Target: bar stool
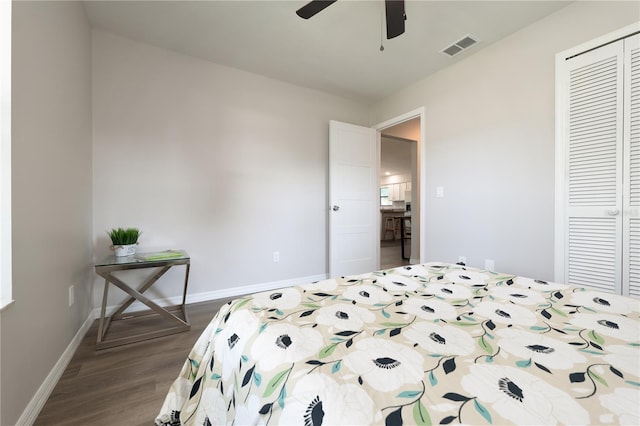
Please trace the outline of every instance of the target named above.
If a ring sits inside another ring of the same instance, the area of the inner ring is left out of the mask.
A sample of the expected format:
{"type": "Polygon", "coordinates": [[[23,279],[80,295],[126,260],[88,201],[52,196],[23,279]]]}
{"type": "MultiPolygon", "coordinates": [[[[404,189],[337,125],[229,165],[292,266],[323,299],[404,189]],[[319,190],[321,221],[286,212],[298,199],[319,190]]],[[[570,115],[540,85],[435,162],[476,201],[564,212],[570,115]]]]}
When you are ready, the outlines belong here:
{"type": "Polygon", "coordinates": [[[386,217],[385,220],[383,239],[386,239],[386,236],[387,232],[391,232],[394,240],[396,239],[396,222],[394,217],[386,217]]]}
{"type": "Polygon", "coordinates": [[[396,234],[396,235],[400,235],[401,239],[402,237],[402,224],[403,218],[401,217],[394,217],[394,223],[396,234]]]}

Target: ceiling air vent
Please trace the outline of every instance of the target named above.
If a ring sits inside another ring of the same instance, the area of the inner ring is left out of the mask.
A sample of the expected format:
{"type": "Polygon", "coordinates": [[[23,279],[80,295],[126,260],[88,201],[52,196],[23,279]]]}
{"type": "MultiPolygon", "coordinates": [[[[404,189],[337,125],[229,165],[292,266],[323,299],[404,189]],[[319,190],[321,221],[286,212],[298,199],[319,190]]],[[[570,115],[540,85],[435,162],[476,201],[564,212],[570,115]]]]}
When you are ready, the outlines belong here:
{"type": "Polygon", "coordinates": [[[460,40],[445,48],[441,52],[449,56],[454,56],[474,45],[479,41],[471,35],[467,35],[460,40]]]}

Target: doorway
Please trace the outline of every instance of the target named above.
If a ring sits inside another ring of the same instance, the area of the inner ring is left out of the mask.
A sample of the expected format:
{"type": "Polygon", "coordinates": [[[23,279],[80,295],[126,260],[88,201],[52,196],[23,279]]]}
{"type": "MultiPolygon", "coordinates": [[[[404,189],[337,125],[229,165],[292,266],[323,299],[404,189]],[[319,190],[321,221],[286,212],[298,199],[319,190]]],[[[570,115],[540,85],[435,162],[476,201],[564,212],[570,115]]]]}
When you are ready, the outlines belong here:
{"type": "Polygon", "coordinates": [[[422,110],[418,110],[374,127],[378,130],[380,143],[379,170],[380,194],[380,212],[379,265],[381,270],[421,262],[420,220],[421,216],[420,177],[421,163],[419,153],[421,152],[422,128],[421,124],[422,110]]]}

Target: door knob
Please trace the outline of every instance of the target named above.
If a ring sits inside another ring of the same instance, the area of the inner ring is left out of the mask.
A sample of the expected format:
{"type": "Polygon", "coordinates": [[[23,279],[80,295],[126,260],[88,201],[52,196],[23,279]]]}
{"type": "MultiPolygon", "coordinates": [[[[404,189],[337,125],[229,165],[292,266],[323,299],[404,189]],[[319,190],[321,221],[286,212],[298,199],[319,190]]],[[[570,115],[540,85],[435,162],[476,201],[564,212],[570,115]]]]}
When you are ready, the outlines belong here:
{"type": "Polygon", "coordinates": [[[619,214],[619,210],[617,209],[611,209],[607,211],[610,216],[615,216],[619,214]]]}
{"type": "Polygon", "coordinates": [[[341,208],[337,205],[333,205],[332,208],[333,211],[337,211],[341,208]]]}

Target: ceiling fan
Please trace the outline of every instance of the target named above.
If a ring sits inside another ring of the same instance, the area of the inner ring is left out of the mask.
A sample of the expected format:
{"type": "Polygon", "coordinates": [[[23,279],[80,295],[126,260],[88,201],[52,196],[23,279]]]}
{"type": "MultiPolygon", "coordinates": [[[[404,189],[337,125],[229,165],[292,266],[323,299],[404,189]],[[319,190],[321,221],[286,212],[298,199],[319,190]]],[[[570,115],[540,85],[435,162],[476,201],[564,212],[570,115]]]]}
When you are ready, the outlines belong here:
{"type": "MultiPolygon", "coordinates": [[[[405,29],[405,23],[406,17],[404,5],[404,0],[385,0],[385,6],[387,39],[391,39],[404,33],[405,29]]],[[[296,14],[302,18],[309,19],[329,6],[338,0],[313,0],[308,3],[296,11],[296,14]]]]}

